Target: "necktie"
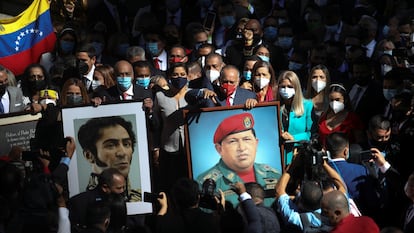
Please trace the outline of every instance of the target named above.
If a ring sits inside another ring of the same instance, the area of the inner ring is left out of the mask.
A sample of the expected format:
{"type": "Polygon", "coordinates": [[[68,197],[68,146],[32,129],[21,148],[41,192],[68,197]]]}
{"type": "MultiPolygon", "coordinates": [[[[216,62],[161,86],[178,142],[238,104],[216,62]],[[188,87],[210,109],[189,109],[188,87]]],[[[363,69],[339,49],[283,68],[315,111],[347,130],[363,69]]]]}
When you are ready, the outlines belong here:
{"type": "Polygon", "coordinates": [[[362,94],[362,88],[358,86],[355,95],[354,93],[354,97],[351,102],[352,106],[354,110],[357,108],[357,105],[362,94]]]}
{"type": "Polygon", "coordinates": [[[159,61],[161,61],[157,58],[155,58],[153,59],[154,65],[154,66],[156,69],[160,69],[160,66],[159,61]]]}
{"type": "Polygon", "coordinates": [[[231,95],[229,95],[228,97],[227,95],[226,102],[226,106],[231,106],[231,101],[230,103],[231,95]]]}
{"type": "Polygon", "coordinates": [[[3,114],[4,112],[4,107],[1,101],[1,96],[0,99],[0,114],[3,114]]]}
{"type": "Polygon", "coordinates": [[[123,100],[127,100],[128,96],[129,95],[125,92],[121,95],[123,96],[123,100]]]}

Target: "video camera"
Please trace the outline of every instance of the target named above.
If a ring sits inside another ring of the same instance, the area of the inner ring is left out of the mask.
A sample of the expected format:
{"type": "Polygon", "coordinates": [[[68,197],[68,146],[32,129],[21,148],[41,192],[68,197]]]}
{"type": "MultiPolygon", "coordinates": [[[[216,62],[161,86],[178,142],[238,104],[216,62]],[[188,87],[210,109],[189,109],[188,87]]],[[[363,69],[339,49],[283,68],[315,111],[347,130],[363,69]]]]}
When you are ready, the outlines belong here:
{"type": "Polygon", "coordinates": [[[326,152],[322,150],[322,147],[316,138],[309,141],[305,140],[297,141],[286,141],[285,144],[290,144],[294,143],[294,147],[298,150],[299,162],[295,168],[293,176],[302,180],[319,180],[319,176],[324,160],[328,159],[326,152]]]}
{"type": "Polygon", "coordinates": [[[212,210],[216,210],[217,208],[217,203],[215,197],[217,197],[220,201],[221,197],[220,195],[216,190],[216,182],[212,179],[207,179],[202,183],[202,188],[200,192],[200,197],[199,206],[203,208],[211,209],[212,210]]]}

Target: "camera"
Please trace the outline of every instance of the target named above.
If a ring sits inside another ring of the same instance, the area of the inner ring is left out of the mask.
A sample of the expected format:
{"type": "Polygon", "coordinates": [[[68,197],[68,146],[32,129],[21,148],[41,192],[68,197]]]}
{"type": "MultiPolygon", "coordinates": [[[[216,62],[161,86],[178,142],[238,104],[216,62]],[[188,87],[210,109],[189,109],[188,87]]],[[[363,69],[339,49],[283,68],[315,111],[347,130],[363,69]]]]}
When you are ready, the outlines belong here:
{"type": "Polygon", "coordinates": [[[200,194],[200,198],[199,205],[200,207],[209,209],[214,210],[218,209],[217,208],[217,203],[215,197],[217,197],[220,201],[221,197],[220,195],[216,190],[216,183],[213,179],[209,178],[211,179],[207,179],[203,182],[202,187],[200,194]]]}
{"type": "Polygon", "coordinates": [[[297,177],[303,180],[319,180],[319,175],[322,168],[323,162],[328,159],[326,152],[322,150],[322,147],[316,138],[308,141],[307,140],[297,141],[287,141],[286,143],[290,144],[291,143],[295,143],[295,148],[297,148],[299,157],[300,163],[298,171],[295,171],[297,177]]]}
{"type": "Polygon", "coordinates": [[[373,158],[372,153],[370,150],[364,150],[366,151],[362,151],[359,153],[360,157],[360,161],[368,161],[373,158]]]}
{"type": "Polygon", "coordinates": [[[144,202],[155,203],[157,202],[157,199],[163,197],[159,194],[155,193],[144,192],[144,202]]]}

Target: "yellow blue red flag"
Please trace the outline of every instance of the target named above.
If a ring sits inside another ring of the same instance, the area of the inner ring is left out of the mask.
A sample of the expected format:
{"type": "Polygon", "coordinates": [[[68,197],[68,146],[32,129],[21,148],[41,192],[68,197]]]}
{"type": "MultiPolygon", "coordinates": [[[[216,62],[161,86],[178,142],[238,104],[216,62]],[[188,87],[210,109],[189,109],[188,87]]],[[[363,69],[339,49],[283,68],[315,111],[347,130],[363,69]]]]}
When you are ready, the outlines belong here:
{"type": "Polygon", "coordinates": [[[50,4],[48,0],[34,0],[28,8],[16,17],[8,18],[0,20],[0,64],[12,71],[15,75],[19,75],[23,73],[25,68],[30,64],[39,62],[41,54],[52,51],[54,47],[56,39],[51,20],[49,8],[50,4]]]}

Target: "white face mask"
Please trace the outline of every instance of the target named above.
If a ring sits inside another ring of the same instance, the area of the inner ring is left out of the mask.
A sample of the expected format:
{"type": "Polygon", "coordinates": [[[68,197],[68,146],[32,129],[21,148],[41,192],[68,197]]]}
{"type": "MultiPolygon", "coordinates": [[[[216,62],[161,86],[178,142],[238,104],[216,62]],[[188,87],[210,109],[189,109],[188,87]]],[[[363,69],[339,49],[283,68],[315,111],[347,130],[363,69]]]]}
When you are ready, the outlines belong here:
{"type": "Polygon", "coordinates": [[[286,88],[281,88],[279,89],[279,93],[283,99],[288,99],[292,98],[295,94],[295,90],[294,88],[284,87],[286,88]]]}
{"type": "Polygon", "coordinates": [[[51,103],[52,104],[55,106],[56,106],[56,101],[52,99],[42,99],[40,102],[40,104],[44,104],[47,105],[51,103]]]}
{"type": "Polygon", "coordinates": [[[344,111],[344,104],[342,102],[338,101],[331,101],[329,104],[331,108],[334,112],[335,114],[342,111],[343,109],[344,111]]]}
{"type": "Polygon", "coordinates": [[[326,81],[319,80],[315,79],[317,80],[312,80],[312,88],[318,93],[320,93],[326,86],[326,81]]]}
{"type": "Polygon", "coordinates": [[[206,72],[206,76],[210,81],[211,83],[218,79],[220,75],[220,72],[216,70],[207,70],[206,72]]]}
{"type": "Polygon", "coordinates": [[[262,89],[268,85],[270,81],[270,79],[264,78],[256,78],[255,80],[255,84],[261,89],[262,89]]]}
{"type": "Polygon", "coordinates": [[[92,80],[92,85],[91,83],[92,89],[92,90],[96,90],[101,84],[102,83],[98,80],[92,80]]]}
{"type": "Polygon", "coordinates": [[[385,75],[385,74],[392,70],[394,68],[390,65],[386,64],[382,64],[381,67],[381,73],[384,77],[385,75]]]}

